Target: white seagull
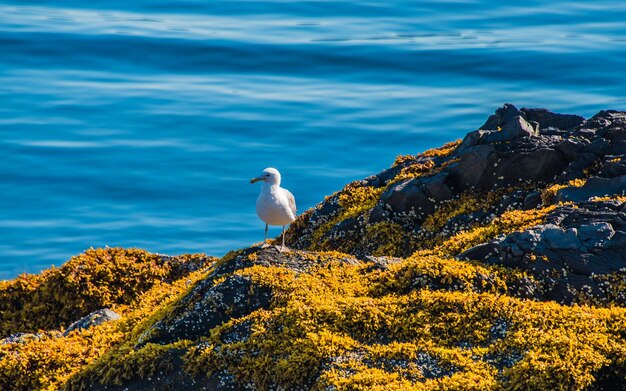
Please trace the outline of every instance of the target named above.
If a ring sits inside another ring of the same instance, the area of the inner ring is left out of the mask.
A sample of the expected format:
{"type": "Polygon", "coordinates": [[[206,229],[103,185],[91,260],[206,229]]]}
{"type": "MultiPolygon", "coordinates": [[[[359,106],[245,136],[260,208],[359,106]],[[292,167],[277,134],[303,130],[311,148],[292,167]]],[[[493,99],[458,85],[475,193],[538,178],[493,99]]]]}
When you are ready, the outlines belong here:
{"type": "Polygon", "coordinates": [[[295,199],[292,193],[286,189],[280,187],[281,177],[279,171],[274,168],[265,168],[261,175],[251,180],[250,183],[254,183],[260,180],[264,182],[256,202],[256,211],[258,216],[266,223],[265,230],[264,246],[267,246],[267,241],[268,225],[278,226],[282,226],[282,244],[280,250],[282,252],[285,246],[285,226],[295,220],[296,216],[296,206],[295,199]]]}

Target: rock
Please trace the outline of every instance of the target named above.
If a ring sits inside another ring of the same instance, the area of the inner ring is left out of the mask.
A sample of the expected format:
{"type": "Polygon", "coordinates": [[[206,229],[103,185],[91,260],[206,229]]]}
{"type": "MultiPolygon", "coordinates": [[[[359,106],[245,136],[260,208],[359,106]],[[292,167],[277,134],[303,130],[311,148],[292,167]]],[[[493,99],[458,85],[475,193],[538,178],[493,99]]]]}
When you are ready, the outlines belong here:
{"type": "Polygon", "coordinates": [[[569,161],[576,159],[577,155],[582,152],[585,147],[585,143],[579,139],[566,139],[561,142],[557,144],[555,148],[566,157],[569,161]]]}
{"type": "Polygon", "coordinates": [[[554,300],[568,305],[581,297],[588,297],[594,300],[616,300],[622,305],[626,304],[626,298],[607,298],[602,288],[602,281],[610,276],[626,271],[626,220],[626,208],[621,204],[609,202],[579,203],[576,207],[564,206],[557,208],[548,216],[546,224],[539,225],[520,232],[513,232],[501,238],[475,246],[460,254],[458,258],[479,260],[489,264],[494,264],[522,269],[532,274],[539,284],[533,291],[534,297],[541,300],[554,300]]]}
{"type": "MultiPolygon", "coordinates": [[[[272,298],[271,289],[253,283],[250,278],[232,273],[237,270],[256,265],[282,267],[300,273],[307,272],[310,268],[319,266],[321,262],[320,258],[303,251],[280,252],[274,245],[266,248],[251,248],[225,256],[226,261],[217,267],[210,276],[200,282],[192,291],[179,301],[176,308],[164,319],[153,324],[139,339],[137,347],[150,343],[167,344],[183,339],[196,339],[206,335],[210,329],[221,324],[230,319],[244,316],[258,309],[268,308],[272,298]],[[226,278],[215,285],[215,279],[226,278]]],[[[361,263],[355,258],[340,258],[343,263],[356,265],[361,263]]]]}
{"type": "Polygon", "coordinates": [[[542,236],[552,250],[579,250],[582,248],[582,244],[577,235],[577,231],[575,228],[564,230],[552,224],[545,225],[536,227],[542,232],[542,236]]]}
{"type": "Polygon", "coordinates": [[[539,129],[554,128],[566,130],[570,130],[585,123],[585,119],[582,117],[577,115],[561,114],[553,113],[546,109],[536,109],[522,108],[521,112],[525,114],[526,121],[536,121],[539,125],[539,129]]]}
{"type": "Polygon", "coordinates": [[[203,280],[191,293],[181,300],[176,311],[166,319],[156,323],[145,333],[139,338],[138,346],[142,346],[146,343],[168,344],[183,339],[197,339],[205,335],[207,331],[231,318],[244,316],[258,309],[268,307],[271,299],[271,290],[253,285],[252,281],[247,277],[236,275],[232,275],[224,281],[216,285],[212,284],[212,279],[203,280]]]}
{"type": "Polygon", "coordinates": [[[586,201],[593,197],[601,197],[615,195],[626,195],[626,174],[615,178],[597,178],[597,177],[588,179],[582,187],[566,187],[557,191],[555,198],[555,203],[569,201],[577,202],[586,201]]]}
{"type": "Polygon", "coordinates": [[[609,141],[603,138],[598,138],[594,140],[589,144],[585,146],[584,151],[593,153],[594,154],[598,156],[601,156],[610,144],[609,141]]]}
{"type": "MultiPolygon", "coordinates": [[[[453,174],[455,181],[460,189],[465,189],[477,187],[484,188],[483,183],[492,181],[494,176],[492,170],[498,158],[495,148],[489,145],[480,145],[469,148],[460,155],[460,159],[458,163],[451,165],[447,171],[453,174]]],[[[461,150],[460,146],[457,151],[461,150]]]]}
{"type": "Polygon", "coordinates": [[[538,130],[536,129],[521,116],[516,116],[505,123],[501,131],[492,132],[484,138],[484,142],[487,143],[501,142],[513,140],[522,137],[535,137],[539,135],[538,130]]]}
{"type": "Polygon", "coordinates": [[[4,345],[14,343],[21,344],[25,344],[34,341],[39,341],[44,335],[40,333],[16,333],[11,335],[0,340],[0,345],[4,345]]]}
{"type": "Polygon", "coordinates": [[[586,249],[603,248],[607,247],[615,233],[611,224],[604,222],[591,222],[593,223],[581,225],[578,229],[578,236],[586,249]]]}
{"type": "Polygon", "coordinates": [[[384,256],[380,257],[376,257],[369,255],[365,257],[365,261],[371,263],[370,270],[388,270],[390,265],[395,264],[401,263],[403,259],[401,258],[384,256]]]}
{"type": "MultiPolygon", "coordinates": [[[[522,183],[549,183],[555,178],[567,167],[568,163],[557,150],[546,148],[541,148],[529,153],[520,153],[501,163],[495,171],[494,179],[492,181],[498,188],[506,186],[513,186],[522,183]]],[[[489,188],[494,185],[486,187],[489,188]]]]}
{"type": "Polygon", "coordinates": [[[455,152],[456,155],[460,156],[466,153],[469,148],[475,146],[482,144],[486,137],[493,133],[493,131],[480,129],[475,131],[474,131],[467,134],[455,152]]]}
{"type": "Polygon", "coordinates": [[[541,203],[542,201],[540,192],[535,191],[528,194],[524,199],[522,209],[527,210],[534,209],[538,207],[541,203]]]}
{"type": "Polygon", "coordinates": [[[486,122],[479,129],[495,130],[504,126],[508,122],[515,117],[525,117],[525,113],[519,110],[513,105],[509,103],[505,103],[502,108],[497,109],[494,115],[490,116],[486,122]]]}
{"type": "Polygon", "coordinates": [[[453,197],[453,192],[449,184],[449,173],[440,173],[431,177],[410,179],[401,182],[391,188],[381,196],[380,202],[386,205],[396,214],[401,214],[406,215],[414,212],[418,221],[427,214],[434,212],[434,207],[435,203],[448,200],[453,197]]]}
{"type": "Polygon", "coordinates": [[[111,321],[120,319],[120,315],[108,308],[104,308],[93,312],[86,316],[73,323],[67,328],[63,334],[64,337],[75,330],[85,329],[105,323],[111,321]]]}

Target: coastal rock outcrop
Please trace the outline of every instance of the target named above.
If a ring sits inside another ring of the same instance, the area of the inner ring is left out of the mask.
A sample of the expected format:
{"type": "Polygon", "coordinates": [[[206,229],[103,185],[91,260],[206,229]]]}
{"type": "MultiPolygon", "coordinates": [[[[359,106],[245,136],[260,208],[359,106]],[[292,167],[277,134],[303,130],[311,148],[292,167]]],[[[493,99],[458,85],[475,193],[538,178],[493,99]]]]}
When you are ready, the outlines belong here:
{"type": "Polygon", "coordinates": [[[602,111],[590,119],[506,104],[461,140],[415,155],[398,156],[393,166],[376,175],[351,183],[299,217],[287,231],[288,252],[254,246],[229,253],[219,259],[200,254],[172,257],[125,249],[94,249],[38,276],[23,276],[0,285],[0,330],[5,334],[0,346],[0,389],[29,390],[276,390],[341,389],[484,390],[625,390],[626,385],[626,112],[602,111]],[[115,321],[92,324],[87,314],[108,307],[120,316],[115,321]]]}

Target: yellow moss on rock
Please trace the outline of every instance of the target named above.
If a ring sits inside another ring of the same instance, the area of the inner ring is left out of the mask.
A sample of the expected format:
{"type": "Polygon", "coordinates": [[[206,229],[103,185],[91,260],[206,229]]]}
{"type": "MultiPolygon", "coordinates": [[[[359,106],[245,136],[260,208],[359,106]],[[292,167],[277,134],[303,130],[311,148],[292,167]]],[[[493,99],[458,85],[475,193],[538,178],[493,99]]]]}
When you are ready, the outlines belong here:
{"type": "MultiPolygon", "coordinates": [[[[337,200],[341,210],[331,219],[315,229],[311,236],[311,250],[333,250],[324,237],[332,227],[345,220],[351,218],[367,213],[377,204],[384,189],[383,187],[375,187],[365,184],[361,181],[349,183],[342,191],[338,193],[337,200]]],[[[346,251],[350,249],[339,248],[340,251],[346,251]]]]}
{"type": "Polygon", "coordinates": [[[391,222],[381,222],[367,226],[364,240],[370,245],[375,246],[372,255],[377,256],[399,256],[405,252],[404,246],[408,244],[407,236],[403,228],[398,224],[391,222]]]}
{"type": "Polygon", "coordinates": [[[394,162],[393,166],[396,166],[404,164],[408,162],[414,162],[419,157],[444,157],[448,156],[460,145],[462,141],[461,139],[457,139],[457,140],[447,143],[440,147],[427,150],[417,155],[401,155],[397,156],[394,162]]]}
{"type": "Polygon", "coordinates": [[[63,327],[95,310],[129,303],[158,282],[178,279],[187,273],[184,264],[195,258],[163,260],[159,255],[136,249],[106,248],[104,249],[89,249],[82,254],[72,258],[61,267],[48,269],[39,274],[23,274],[12,280],[0,282],[0,336],[5,336],[17,332],[35,332],[41,329],[54,329],[63,327]]]}
{"type": "Polygon", "coordinates": [[[90,384],[100,381],[122,380],[160,364],[152,359],[154,351],[146,350],[131,354],[131,350],[137,339],[153,322],[165,314],[170,303],[190,289],[190,285],[205,274],[201,271],[197,271],[173,281],[152,281],[152,287],[139,295],[127,305],[116,305],[115,310],[121,315],[121,319],[84,330],[76,330],[63,337],[59,332],[46,332],[25,343],[12,343],[0,345],[0,389],[32,391],[39,390],[56,390],[60,389],[81,390],[90,384]]]}
{"type": "Polygon", "coordinates": [[[251,382],[261,391],[275,384],[285,388],[302,387],[317,389],[405,389],[416,390],[445,389],[519,389],[525,384],[534,389],[580,390],[589,386],[600,368],[610,364],[618,365],[618,357],[626,345],[620,331],[626,319],[626,308],[603,309],[585,306],[566,306],[515,299],[501,294],[507,279],[505,270],[432,257],[412,259],[413,268],[403,264],[391,266],[389,271],[365,272],[364,266],[332,264],[298,276],[280,268],[256,266],[239,272],[266,286],[271,286],[277,297],[272,309],[259,311],[217,327],[206,342],[192,348],[186,358],[188,371],[205,376],[225,369],[243,382],[251,382]],[[478,294],[471,285],[462,291],[452,291],[444,286],[438,291],[417,286],[409,291],[393,288],[395,278],[399,287],[410,286],[412,278],[407,273],[416,267],[422,270],[409,273],[437,276],[453,285],[455,278],[469,283],[477,274],[490,275],[496,282],[493,288],[478,294]],[[251,331],[249,337],[228,343],[221,340],[221,336],[243,322],[249,323],[251,331]],[[380,282],[391,286],[381,289],[380,282]]]}
{"type": "Polygon", "coordinates": [[[474,246],[488,241],[503,233],[509,233],[525,229],[542,223],[545,216],[550,212],[557,208],[557,204],[542,208],[524,211],[520,210],[507,211],[487,225],[475,227],[452,236],[442,244],[433,250],[433,252],[442,256],[448,255],[457,255],[466,250],[474,246]]]}

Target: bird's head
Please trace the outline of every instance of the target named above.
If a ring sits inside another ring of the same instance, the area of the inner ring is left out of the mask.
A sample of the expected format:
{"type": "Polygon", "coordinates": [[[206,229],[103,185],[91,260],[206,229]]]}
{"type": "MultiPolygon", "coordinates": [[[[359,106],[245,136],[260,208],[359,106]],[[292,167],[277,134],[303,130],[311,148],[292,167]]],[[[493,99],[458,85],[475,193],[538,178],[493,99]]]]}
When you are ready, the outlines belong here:
{"type": "Polygon", "coordinates": [[[281,176],[278,170],[274,168],[266,168],[259,176],[252,179],[249,183],[254,183],[258,181],[262,181],[271,185],[280,185],[281,180],[281,176]]]}

